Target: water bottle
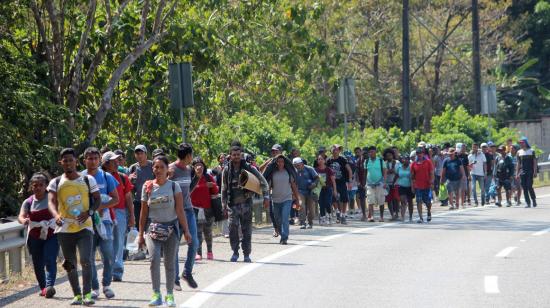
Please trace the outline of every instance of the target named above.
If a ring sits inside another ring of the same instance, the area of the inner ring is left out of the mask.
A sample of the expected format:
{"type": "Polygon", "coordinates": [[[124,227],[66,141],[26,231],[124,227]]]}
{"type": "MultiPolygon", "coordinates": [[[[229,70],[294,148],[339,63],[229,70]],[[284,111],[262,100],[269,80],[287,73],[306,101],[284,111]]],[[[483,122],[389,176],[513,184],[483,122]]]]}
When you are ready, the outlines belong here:
{"type": "Polygon", "coordinates": [[[138,232],[136,228],[134,226],[128,233],[126,239],[126,249],[128,250],[129,254],[132,254],[137,253],[139,246],[138,248],[138,243],[136,242],[138,234],[138,232]]]}

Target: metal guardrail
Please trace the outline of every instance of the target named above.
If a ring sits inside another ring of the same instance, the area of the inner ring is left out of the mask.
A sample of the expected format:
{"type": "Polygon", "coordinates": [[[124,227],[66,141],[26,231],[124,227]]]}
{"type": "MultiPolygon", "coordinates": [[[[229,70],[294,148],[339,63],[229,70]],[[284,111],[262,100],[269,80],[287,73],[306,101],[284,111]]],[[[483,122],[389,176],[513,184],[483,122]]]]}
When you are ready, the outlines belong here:
{"type": "Polygon", "coordinates": [[[539,176],[539,181],[543,182],[546,178],[550,178],[550,162],[544,162],[538,164],[539,169],[539,173],[538,178],[539,176]]]}
{"type": "Polygon", "coordinates": [[[29,262],[29,257],[26,251],[25,244],[25,227],[16,221],[11,222],[0,223],[0,282],[4,282],[8,280],[11,273],[21,273],[23,266],[23,256],[25,256],[25,262],[29,262]]]}

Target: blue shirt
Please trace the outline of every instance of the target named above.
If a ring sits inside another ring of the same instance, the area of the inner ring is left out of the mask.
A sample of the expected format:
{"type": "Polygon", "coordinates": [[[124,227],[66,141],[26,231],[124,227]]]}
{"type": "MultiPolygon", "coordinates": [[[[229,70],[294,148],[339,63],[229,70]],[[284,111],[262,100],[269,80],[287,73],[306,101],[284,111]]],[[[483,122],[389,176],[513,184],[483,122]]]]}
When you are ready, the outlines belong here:
{"type": "MultiPolygon", "coordinates": [[[[97,183],[102,199],[106,197],[103,195],[109,195],[113,191],[117,189],[115,188],[119,185],[115,178],[109,173],[102,170],[103,169],[99,169],[94,176],[93,176],[97,183]]],[[[104,209],[102,214],[103,220],[110,220],[110,215],[108,209],[104,209]]],[[[87,170],[84,170],[80,173],[83,175],[88,175],[87,170]]],[[[101,203],[105,203],[103,200],[101,203]]]]}
{"type": "Polygon", "coordinates": [[[448,180],[452,181],[456,181],[461,179],[460,167],[463,165],[461,160],[458,158],[456,158],[452,160],[450,158],[446,158],[444,162],[443,163],[443,167],[445,170],[445,176],[448,180]]]}
{"type": "Polygon", "coordinates": [[[364,165],[365,169],[368,173],[367,174],[367,183],[370,184],[378,184],[382,182],[383,180],[383,172],[382,170],[386,168],[380,157],[375,157],[377,158],[373,161],[370,157],[365,161],[364,165]]]}
{"type": "Polygon", "coordinates": [[[397,167],[397,171],[396,172],[399,177],[398,178],[396,182],[397,185],[401,187],[411,187],[411,175],[410,164],[406,166],[406,167],[401,164],[400,163],[397,167]]]}
{"type": "Polygon", "coordinates": [[[310,185],[315,182],[315,178],[319,176],[318,175],[316,171],[312,168],[308,166],[303,166],[305,167],[301,170],[296,170],[297,172],[297,176],[296,181],[298,190],[301,194],[306,195],[308,195],[312,192],[309,188],[310,185]]]}

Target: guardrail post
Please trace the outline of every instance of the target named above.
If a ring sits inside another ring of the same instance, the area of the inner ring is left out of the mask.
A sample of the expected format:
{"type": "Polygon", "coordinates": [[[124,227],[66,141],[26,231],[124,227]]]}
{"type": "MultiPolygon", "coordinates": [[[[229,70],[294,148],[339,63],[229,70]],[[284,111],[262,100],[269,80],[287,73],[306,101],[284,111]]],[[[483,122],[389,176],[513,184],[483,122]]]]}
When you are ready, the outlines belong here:
{"type": "Polygon", "coordinates": [[[18,248],[14,248],[9,251],[9,268],[10,274],[13,273],[21,273],[22,269],[21,247],[16,247],[18,248]]]}
{"type": "Polygon", "coordinates": [[[0,282],[3,282],[7,280],[6,263],[6,257],[5,259],[6,253],[4,252],[0,252],[0,282]]]}

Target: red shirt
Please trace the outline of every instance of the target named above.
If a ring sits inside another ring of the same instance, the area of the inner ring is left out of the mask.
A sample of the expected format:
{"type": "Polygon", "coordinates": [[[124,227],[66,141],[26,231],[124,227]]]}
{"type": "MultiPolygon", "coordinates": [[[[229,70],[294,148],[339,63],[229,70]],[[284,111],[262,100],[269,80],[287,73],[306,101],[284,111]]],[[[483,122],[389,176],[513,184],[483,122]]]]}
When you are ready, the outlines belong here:
{"type": "Polygon", "coordinates": [[[126,193],[130,192],[133,190],[134,186],[129,179],[127,175],[123,175],[124,178],[124,182],[122,181],[118,172],[116,172],[112,174],[113,176],[119,184],[116,188],[119,198],[119,204],[112,208],[117,209],[125,209],[126,207],[126,193]]]}
{"type": "Polygon", "coordinates": [[[414,161],[411,165],[411,174],[414,181],[414,189],[427,189],[431,188],[431,173],[433,170],[433,165],[431,161],[427,159],[420,161],[414,161]]]}
{"type": "Polygon", "coordinates": [[[191,194],[191,201],[194,207],[201,208],[211,208],[211,196],[219,194],[219,190],[215,180],[211,175],[206,175],[201,177],[191,194]],[[208,181],[206,180],[206,176],[209,177],[210,181],[213,185],[213,188],[208,188],[208,181]]]}

